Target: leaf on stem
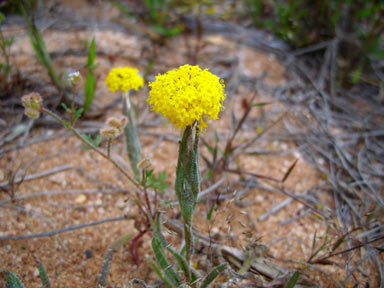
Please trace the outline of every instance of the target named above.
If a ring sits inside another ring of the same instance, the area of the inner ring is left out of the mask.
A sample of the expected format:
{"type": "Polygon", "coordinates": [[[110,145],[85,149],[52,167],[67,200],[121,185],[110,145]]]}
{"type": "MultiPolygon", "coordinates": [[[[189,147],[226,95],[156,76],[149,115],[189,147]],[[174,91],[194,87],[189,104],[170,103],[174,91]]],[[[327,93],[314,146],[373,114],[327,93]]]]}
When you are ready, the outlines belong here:
{"type": "Polygon", "coordinates": [[[190,270],[189,265],[182,256],[175,251],[170,247],[167,248],[167,249],[176,259],[178,263],[178,264],[183,271],[188,282],[191,281],[191,274],[190,270]]]}
{"type": "Polygon", "coordinates": [[[285,288],[294,288],[299,278],[299,272],[297,271],[295,271],[292,276],[288,282],[284,287],[285,288]]]}
{"type": "Polygon", "coordinates": [[[217,266],[204,278],[200,287],[201,288],[207,288],[219,275],[222,272],[227,268],[227,263],[224,263],[217,266]]]}

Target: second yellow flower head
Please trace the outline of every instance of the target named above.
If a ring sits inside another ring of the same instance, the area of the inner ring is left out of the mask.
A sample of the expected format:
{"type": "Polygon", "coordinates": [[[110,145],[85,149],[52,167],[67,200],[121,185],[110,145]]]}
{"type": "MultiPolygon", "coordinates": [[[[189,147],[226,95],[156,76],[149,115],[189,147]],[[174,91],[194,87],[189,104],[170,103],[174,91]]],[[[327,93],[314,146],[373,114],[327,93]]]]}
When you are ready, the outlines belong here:
{"type": "Polygon", "coordinates": [[[223,80],[210,72],[207,69],[203,70],[198,66],[185,65],[161,75],[156,76],[156,81],[149,83],[151,90],[147,101],[151,105],[151,109],[159,113],[168,118],[175,127],[183,129],[192,124],[196,121],[200,122],[199,127],[204,129],[207,125],[208,121],[217,119],[225,97],[223,80]]]}
{"type": "Polygon", "coordinates": [[[105,82],[107,86],[111,92],[115,92],[119,90],[126,92],[132,89],[137,90],[143,86],[144,82],[143,78],[139,74],[138,69],[129,67],[117,67],[112,69],[108,74],[105,82]]]}

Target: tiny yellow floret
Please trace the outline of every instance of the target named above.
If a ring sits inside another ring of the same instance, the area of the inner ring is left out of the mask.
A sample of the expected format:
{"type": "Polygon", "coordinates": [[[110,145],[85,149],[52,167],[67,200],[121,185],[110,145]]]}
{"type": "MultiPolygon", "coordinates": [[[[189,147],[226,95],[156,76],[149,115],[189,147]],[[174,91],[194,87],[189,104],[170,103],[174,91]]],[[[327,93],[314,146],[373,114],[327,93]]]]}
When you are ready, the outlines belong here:
{"type": "Polygon", "coordinates": [[[143,78],[139,74],[138,69],[129,67],[118,67],[111,69],[106,78],[105,82],[109,90],[114,93],[118,90],[125,92],[129,91],[129,90],[133,89],[137,91],[139,88],[143,86],[144,82],[143,78]]]}
{"type": "Polygon", "coordinates": [[[165,117],[177,128],[183,129],[197,121],[199,122],[198,127],[204,130],[207,126],[209,120],[216,120],[221,109],[225,96],[224,90],[225,86],[223,81],[206,69],[202,70],[199,66],[192,66],[187,64],[162,75],[160,74],[156,77],[154,82],[149,83],[151,90],[147,101],[153,111],[160,113],[165,117]]]}

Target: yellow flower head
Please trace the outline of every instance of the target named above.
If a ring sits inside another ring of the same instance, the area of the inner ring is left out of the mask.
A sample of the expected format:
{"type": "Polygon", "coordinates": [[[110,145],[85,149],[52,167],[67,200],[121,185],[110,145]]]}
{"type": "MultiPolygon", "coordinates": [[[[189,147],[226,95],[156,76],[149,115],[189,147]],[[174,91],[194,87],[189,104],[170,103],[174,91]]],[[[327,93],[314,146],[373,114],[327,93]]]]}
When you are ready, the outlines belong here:
{"type": "Polygon", "coordinates": [[[207,70],[209,69],[201,70],[199,66],[185,65],[161,75],[156,76],[156,81],[149,83],[151,90],[147,101],[151,106],[151,110],[160,113],[170,121],[175,127],[183,129],[192,124],[196,121],[200,121],[199,128],[206,128],[208,121],[217,119],[225,97],[223,80],[221,80],[215,75],[207,70]]]}
{"type": "Polygon", "coordinates": [[[143,86],[144,82],[143,78],[139,74],[138,69],[129,67],[117,67],[112,69],[108,74],[105,82],[110,91],[114,93],[119,90],[126,92],[132,89],[138,90],[139,88],[143,86]]]}

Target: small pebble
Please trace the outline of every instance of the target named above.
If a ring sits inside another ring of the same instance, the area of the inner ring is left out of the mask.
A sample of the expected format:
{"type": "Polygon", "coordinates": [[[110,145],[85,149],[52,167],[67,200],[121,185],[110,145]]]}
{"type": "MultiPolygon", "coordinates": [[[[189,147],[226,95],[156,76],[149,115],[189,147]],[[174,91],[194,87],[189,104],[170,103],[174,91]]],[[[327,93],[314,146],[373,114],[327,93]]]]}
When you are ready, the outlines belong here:
{"type": "Polygon", "coordinates": [[[83,204],[87,201],[87,197],[83,194],[81,194],[75,199],[75,203],[78,204],[83,204]]]}
{"type": "Polygon", "coordinates": [[[85,253],[87,259],[90,259],[92,256],[92,252],[88,249],[86,249],[84,253],[85,253]]]}
{"type": "Polygon", "coordinates": [[[39,270],[37,269],[39,268],[35,268],[33,274],[34,277],[38,277],[40,274],[39,270]]]}

